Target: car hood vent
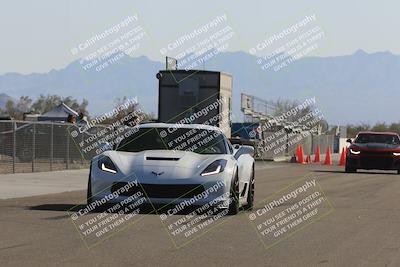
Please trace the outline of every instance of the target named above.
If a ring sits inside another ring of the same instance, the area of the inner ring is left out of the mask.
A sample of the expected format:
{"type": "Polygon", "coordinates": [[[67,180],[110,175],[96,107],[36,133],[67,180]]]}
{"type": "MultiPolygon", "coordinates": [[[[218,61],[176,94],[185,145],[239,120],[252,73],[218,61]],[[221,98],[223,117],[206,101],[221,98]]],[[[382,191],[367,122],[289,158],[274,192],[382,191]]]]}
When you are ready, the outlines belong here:
{"type": "Polygon", "coordinates": [[[146,157],[146,160],[161,161],[177,161],[181,158],[165,157],[146,157]]]}

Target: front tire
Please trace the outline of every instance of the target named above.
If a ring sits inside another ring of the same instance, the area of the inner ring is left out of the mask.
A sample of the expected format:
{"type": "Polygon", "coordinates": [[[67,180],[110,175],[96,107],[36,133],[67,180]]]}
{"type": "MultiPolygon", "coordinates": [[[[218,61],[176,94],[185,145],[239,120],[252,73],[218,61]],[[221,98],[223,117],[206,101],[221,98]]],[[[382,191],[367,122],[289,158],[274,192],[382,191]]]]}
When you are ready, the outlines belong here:
{"type": "Polygon", "coordinates": [[[91,166],[90,168],[88,181],[87,192],[87,204],[88,206],[93,202],[92,199],[91,181],[91,166]]]}
{"type": "Polygon", "coordinates": [[[345,167],[345,172],[348,173],[354,173],[358,170],[357,169],[349,167],[347,164],[345,167]]]}
{"type": "Polygon", "coordinates": [[[230,190],[230,198],[229,196],[230,202],[228,210],[228,215],[236,215],[239,211],[239,194],[240,194],[239,190],[239,186],[238,171],[236,171],[234,178],[233,178],[230,190]]]}
{"type": "Polygon", "coordinates": [[[252,210],[254,205],[254,201],[255,183],[255,175],[254,164],[252,168],[252,173],[250,178],[249,187],[247,198],[247,203],[244,207],[245,210],[252,210]]]}
{"type": "Polygon", "coordinates": [[[400,170],[397,170],[397,174],[400,175],[400,170]]]}

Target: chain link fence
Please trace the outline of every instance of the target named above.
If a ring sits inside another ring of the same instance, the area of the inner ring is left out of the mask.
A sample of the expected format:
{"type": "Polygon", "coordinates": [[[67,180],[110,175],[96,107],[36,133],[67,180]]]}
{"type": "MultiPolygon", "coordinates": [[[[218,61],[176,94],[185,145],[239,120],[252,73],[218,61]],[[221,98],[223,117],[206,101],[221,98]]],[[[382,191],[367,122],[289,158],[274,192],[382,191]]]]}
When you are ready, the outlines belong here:
{"type": "MultiPolygon", "coordinates": [[[[18,121],[0,121],[0,173],[42,172],[47,171],[87,168],[92,158],[102,151],[97,150],[104,142],[111,142],[117,138],[128,136],[129,130],[123,127],[115,128],[99,125],[81,133],[76,125],[65,123],[35,122],[18,121]]],[[[306,136],[296,135],[292,135],[284,140],[279,145],[266,149],[278,139],[274,138],[262,145],[263,150],[256,149],[256,158],[265,160],[294,155],[297,145],[302,145],[305,154],[313,154],[317,146],[320,146],[321,154],[325,151],[328,145],[333,152],[334,135],[310,135],[306,136]],[[276,151],[278,147],[283,145],[283,149],[276,151]]],[[[274,132],[264,132],[264,138],[274,134],[274,132]]]]}
{"type": "MultiPolygon", "coordinates": [[[[77,140],[83,140],[88,133],[79,133],[76,137],[72,138],[70,132],[78,130],[78,127],[72,124],[64,123],[34,122],[20,121],[0,121],[0,173],[38,172],[60,170],[86,168],[89,166],[90,160],[95,155],[94,151],[84,153],[79,145],[77,145],[77,140]]],[[[93,130],[97,131],[99,127],[93,130]]]]}

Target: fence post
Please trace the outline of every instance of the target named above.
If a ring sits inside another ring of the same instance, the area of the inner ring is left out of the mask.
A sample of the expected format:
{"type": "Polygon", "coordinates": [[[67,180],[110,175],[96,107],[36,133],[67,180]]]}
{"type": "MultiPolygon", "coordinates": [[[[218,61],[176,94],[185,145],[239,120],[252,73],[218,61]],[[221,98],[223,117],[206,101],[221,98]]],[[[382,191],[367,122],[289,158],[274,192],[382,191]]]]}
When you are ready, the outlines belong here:
{"type": "Polygon", "coordinates": [[[311,139],[311,149],[310,154],[315,154],[314,140],[314,136],[313,133],[310,133],[311,139]]]}
{"type": "Polygon", "coordinates": [[[333,143],[332,145],[330,144],[328,135],[325,136],[326,138],[327,147],[328,145],[331,152],[332,153],[334,153],[333,147],[333,143]]]}
{"type": "Polygon", "coordinates": [[[66,159],[67,157],[66,164],[66,168],[68,171],[69,167],[69,155],[70,157],[69,152],[69,139],[70,135],[67,129],[66,132],[67,136],[66,145],[66,150],[67,148],[66,155],[66,159]]]}
{"type": "Polygon", "coordinates": [[[285,130],[286,139],[285,150],[285,156],[289,155],[289,136],[287,131],[285,130]]]}
{"type": "MultiPolygon", "coordinates": [[[[79,151],[81,155],[81,166],[82,164],[81,168],[83,166],[84,162],[84,153],[83,155],[82,150],[80,146],[80,144],[78,148],[77,148],[79,151]]],[[[81,133],[81,143],[83,143],[84,139],[83,133],[81,133]]]]}
{"type": "Polygon", "coordinates": [[[50,138],[50,171],[54,170],[53,169],[53,146],[54,140],[53,133],[54,135],[53,127],[53,123],[51,123],[50,138]]]}
{"type": "Polygon", "coordinates": [[[12,122],[13,132],[13,173],[17,172],[16,171],[15,165],[16,161],[16,121],[14,121],[12,122]]]}
{"type": "Polygon", "coordinates": [[[35,153],[36,133],[36,125],[37,124],[33,123],[33,129],[32,146],[32,172],[34,172],[35,153]]]}

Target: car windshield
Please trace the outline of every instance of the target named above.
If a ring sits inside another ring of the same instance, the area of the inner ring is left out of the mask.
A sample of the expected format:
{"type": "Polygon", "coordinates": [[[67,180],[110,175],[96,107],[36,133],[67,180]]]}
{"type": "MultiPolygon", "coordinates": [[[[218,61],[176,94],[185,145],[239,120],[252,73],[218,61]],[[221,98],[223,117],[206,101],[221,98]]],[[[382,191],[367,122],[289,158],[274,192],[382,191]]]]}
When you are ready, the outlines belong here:
{"type": "Polygon", "coordinates": [[[377,143],[386,144],[399,145],[400,143],[399,137],[397,135],[389,134],[359,134],[355,141],[355,143],[377,143]]]}
{"type": "Polygon", "coordinates": [[[116,151],[134,152],[138,152],[146,150],[174,150],[189,151],[201,154],[226,154],[225,138],[220,132],[212,130],[188,128],[139,128],[139,130],[129,137],[122,140],[118,146],[116,151]]]}

